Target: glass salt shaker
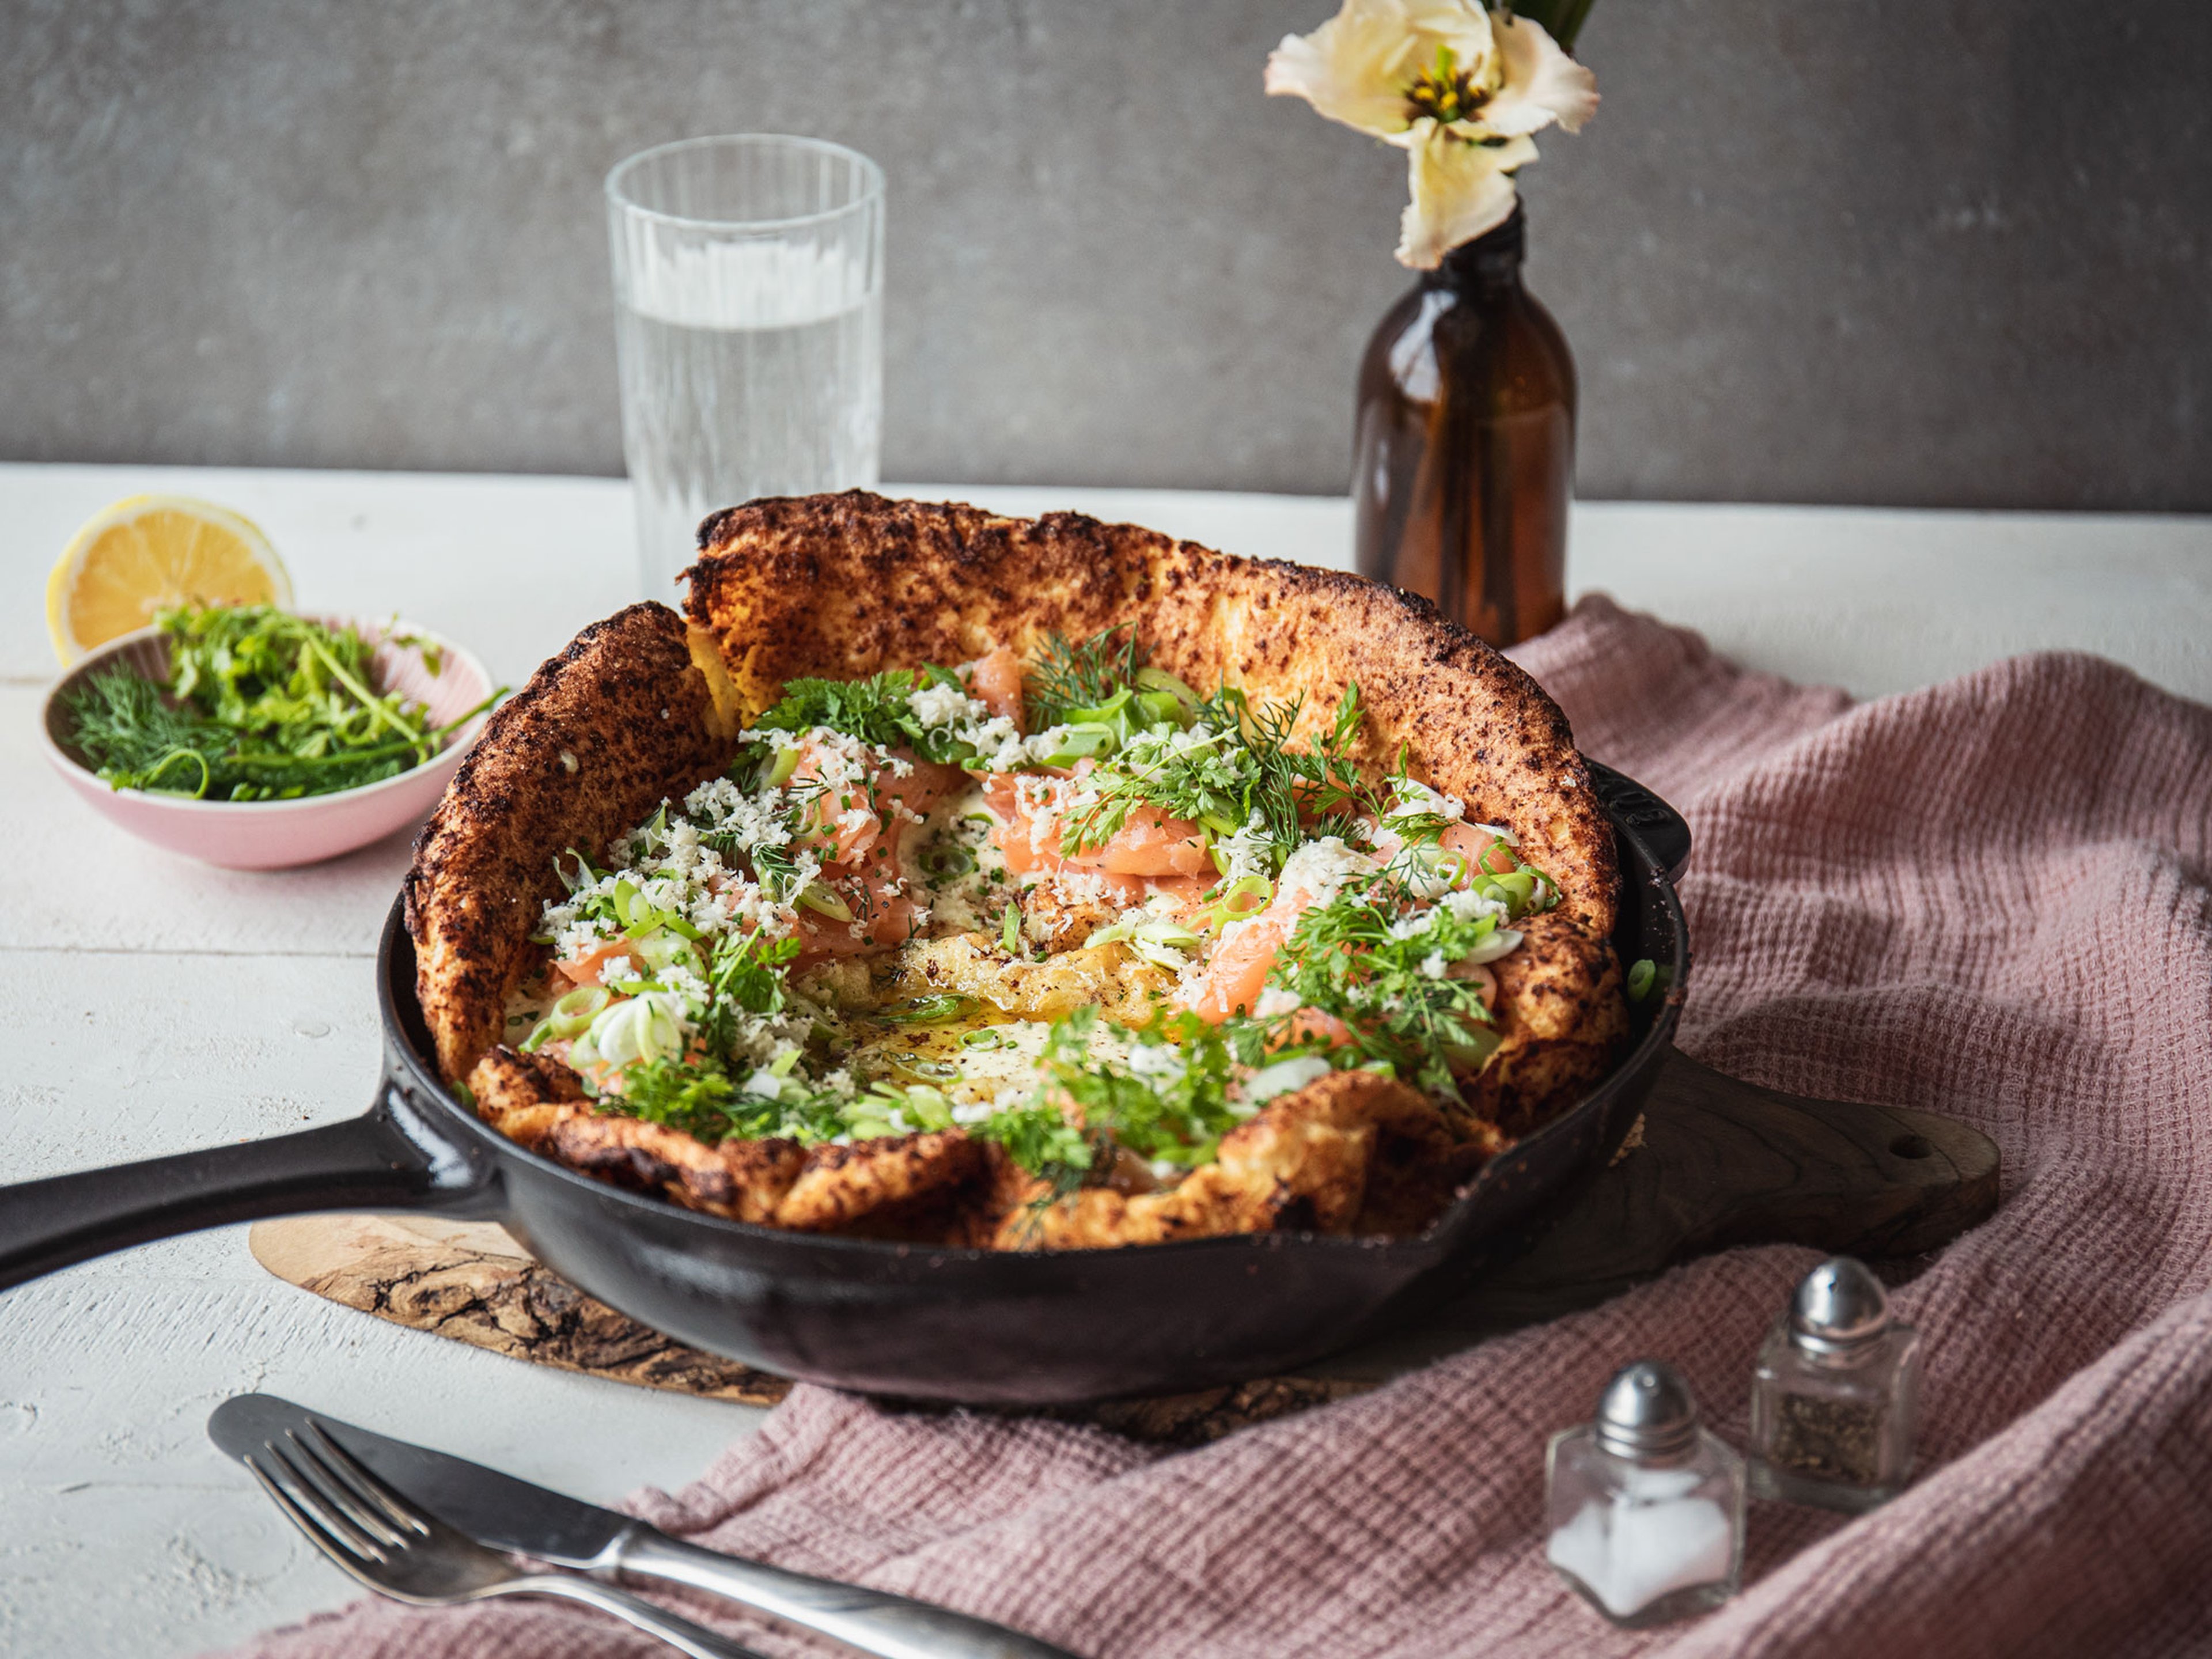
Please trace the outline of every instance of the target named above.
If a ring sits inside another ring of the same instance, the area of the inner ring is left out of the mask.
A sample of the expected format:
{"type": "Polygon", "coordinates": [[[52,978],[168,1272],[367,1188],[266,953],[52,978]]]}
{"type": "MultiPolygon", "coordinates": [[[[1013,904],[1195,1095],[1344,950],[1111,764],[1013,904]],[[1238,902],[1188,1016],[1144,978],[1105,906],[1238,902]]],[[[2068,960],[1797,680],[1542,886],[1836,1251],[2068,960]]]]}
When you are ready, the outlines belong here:
{"type": "Polygon", "coordinates": [[[1744,1463],[1735,1451],[1700,1426],[1697,1405],[1686,1381],[1668,1364],[1644,1360],[1624,1367],[1607,1383],[1595,1423],[1557,1433],[1549,1443],[1547,1461],[1547,1559],[1564,1580],[1614,1624],[1640,1629],[1709,1609],[1735,1595],[1741,1579],[1746,1490],[1744,1463]]]}
{"type": "Polygon", "coordinates": [[[1868,1510],[1895,1495],[1905,1485],[1913,1462],[1920,1346],[1917,1330],[1890,1316],[1885,1290],[1871,1272],[1856,1259],[1838,1256],[1818,1266],[1799,1285],[1789,1310],[1769,1333],[1755,1364],[1751,1407],[1752,1489],[1757,1496],[1853,1512],[1868,1510]]]}

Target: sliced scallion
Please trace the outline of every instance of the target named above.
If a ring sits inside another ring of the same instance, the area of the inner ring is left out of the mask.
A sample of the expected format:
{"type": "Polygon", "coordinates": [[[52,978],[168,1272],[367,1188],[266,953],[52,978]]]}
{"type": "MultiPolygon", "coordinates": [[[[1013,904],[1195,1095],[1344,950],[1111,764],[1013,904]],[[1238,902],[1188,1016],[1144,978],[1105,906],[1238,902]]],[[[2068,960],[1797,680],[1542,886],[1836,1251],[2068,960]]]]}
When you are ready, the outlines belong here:
{"type": "Polygon", "coordinates": [[[917,1085],[905,1091],[904,1107],[905,1114],[926,1130],[942,1130],[953,1127],[952,1103],[939,1089],[925,1085],[917,1085]]]}
{"type": "Polygon", "coordinates": [[[1486,935],[1462,961],[1475,964],[1485,964],[1504,957],[1518,947],[1524,937],[1521,933],[1509,928],[1498,928],[1486,935]]]}
{"type": "Polygon", "coordinates": [[[1194,708],[1202,700],[1192,687],[1175,675],[1158,667],[1148,665],[1139,669],[1135,677],[1135,684],[1142,691],[1168,694],[1184,708],[1194,708]]]}
{"type": "Polygon", "coordinates": [[[1116,733],[1111,726],[1100,723],[1072,724],[1060,730],[1058,745],[1044,758],[1042,764],[1054,767],[1073,767],[1079,760],[1100,757],[1111,752],[1117,747],[1116,733]]]}
{"type": "Polygon", "coordinates": [[[920,866],[926,876],[939,878],[949,878],[972,873],[977,867],[976,859],[963,848],[936,845],[924,850],[919,860],[920,866]]]}
{"type": "Polygon", "coordinates": [[[879,1013],[878,1018],[890,1023],[906,1024],[939,1024],[964,1016],[976,1006],[976,999],[965,994],[945,993],[912,999],[901,1008],[879,1013]]]}
{"type": "Polygon", "coordinates": [[[1231,921],[1249,918],[1266,908],[1272,902],[1273,884],[1266,877],[1249,874],[1226,884],[1201,914],[1201,925],[1216,932],[1231,921]]]}
{"type": "Polygon", "coordinates": [[[1512,896],[1513,908],[1516,915],[1531,902],[1535,890],[1536,878],[1525,871],[1516,870],[1506,874],[1492,877],[1492,884],[1512,896]]]}
{"type": "Polygon", "coordinates": [[[1447,890],[1457,886],[1468,877],[1472,863],[1464,853],[1453,849],[1431,848],[1420,849],[1414,860],[1425,875],[1440,888],[1447,890]]]}
{"type": "Polygon", "coordinates": [[[1463,1073],[1480,1070],[1502,1043],[1502,1035],[1491,1028],[1473,1028],[1468,1031],[1468,1041],[1445,1045],[1444,1052],[1454,1070],[1463,1073]]]}
{"type": "Polygon", "coordinates": [[[817,882],[810,884],[797,896],[797,902],[822,915],[838,921],[851,922],[854,915],[848,902],[832,890],[817,882]]]}
{"type": "Polygon", "coordinates": [[[553,1028],[552,1036],[556,1038],[570,1038],[580,1034],[611,1000],[611,993],[603,986],[580,987],[564,994],[554,1003],[548,1022],[553,1028]]]}
{"type": "Polygon", "coordinates": [[[1626,996],[1632,1003],[1641,1003],[1650,994],[1657,980],[1657,969],[1655,961],[1650,958],[1637,960],[1628,969],[1626,983],[1626,996]]]}
{"type": "Polygon", "coordinates": [[[1170,726],[1185,728],[1191,723],[1190,708],[1171,693],[1162,691],[1144,691],[1138,694],[1136,702],[1146,713],[1148,725],[1155,727],[1170,726]]]}

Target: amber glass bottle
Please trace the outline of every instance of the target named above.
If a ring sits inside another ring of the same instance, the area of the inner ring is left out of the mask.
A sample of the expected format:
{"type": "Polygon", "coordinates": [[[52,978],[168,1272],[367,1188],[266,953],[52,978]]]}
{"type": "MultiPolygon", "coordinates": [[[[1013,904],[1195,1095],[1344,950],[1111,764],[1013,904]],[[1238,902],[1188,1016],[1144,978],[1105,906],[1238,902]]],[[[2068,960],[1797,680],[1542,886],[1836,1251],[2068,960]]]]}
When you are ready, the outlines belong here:
{"type": "Polygon", "coordinates": [[[1504,224],[1452,252],[1383,316],[1368,345],[1360,371],[1354,457],[1357,562],[1361,574],[1431,597],[1447,615],[1496,646],[1511,644],[1551,627],[1564,613],[1565,553],[1573,468],[1576,386],[1572,356],[1553,317],[1521,284],[1525,219],[1518,208],[1504,224]]]}

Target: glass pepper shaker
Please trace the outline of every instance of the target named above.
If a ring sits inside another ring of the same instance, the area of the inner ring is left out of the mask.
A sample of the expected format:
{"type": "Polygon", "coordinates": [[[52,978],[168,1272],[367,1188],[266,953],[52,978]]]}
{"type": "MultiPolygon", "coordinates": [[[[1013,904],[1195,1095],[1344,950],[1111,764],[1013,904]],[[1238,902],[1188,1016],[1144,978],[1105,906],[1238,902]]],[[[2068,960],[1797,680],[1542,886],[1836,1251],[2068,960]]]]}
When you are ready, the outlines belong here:
{"type": "Polygon", "coordinates": [[[1758,1496],[1852,1512],[1864,1512],[1895,1495],[1907,1481],[1913,1460],[1920,1347],[1917,1329],[1891,1316],[1883,1285],[1864,1265],[1850,1257],[1836,1257],[1818,1266],[1800,1283],[1790,1308],[1770,1332],[1757,1359],[1752,1396],[1753,1490],[1758,1496]]]}
{"type": "Polygon", "coordinates": [[[1549,1443],[1547,1461],[1547,1559],[1565,1581],[1614,1624],[1638,1629],[1706,1610],[1734,1595],[1741,1577],[1746,1491],[1744,1463],[1735,1452],[1700,1426],[1697,1405],[1686,1381],[1668,1364],[1643,1360],[1617,1370],[1602,1392],[1595,1423],[1559,1432],[1549,1443]]]}

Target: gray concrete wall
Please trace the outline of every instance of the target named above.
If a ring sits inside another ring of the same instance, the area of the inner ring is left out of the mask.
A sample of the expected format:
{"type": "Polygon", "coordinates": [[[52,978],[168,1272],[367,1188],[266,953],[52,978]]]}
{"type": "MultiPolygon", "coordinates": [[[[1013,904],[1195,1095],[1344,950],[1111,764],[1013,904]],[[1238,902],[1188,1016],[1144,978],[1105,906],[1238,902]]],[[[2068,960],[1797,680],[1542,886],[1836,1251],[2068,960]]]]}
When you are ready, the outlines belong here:
{"type": "MultiPolygon", "coordinates": [[[[809,131],[876,155],[890,177],[887,477],[1339,490],[1346,485],[1352,364],[1371,322],[1407,279],[1389,258],[1403,183],[1396,155],[1260,89],[1267,48],[1327,15],[1331,0],[949,0],[908,5],[844,0],[0,0],[0,457],[618,472],[621,464],[600,182],[610,164],[650,143],[716,130],[809,131]]],[[[2058,0],[1600,0],[1582,44],[1606,104],[1580,138],[1550,134],[1524,184],[1534,228],[1531,283],[1560,315],[1583,367],[1585,495],[2212,510],[2212,9],[2193,0],[2089,7],[2058,0]]]]}

